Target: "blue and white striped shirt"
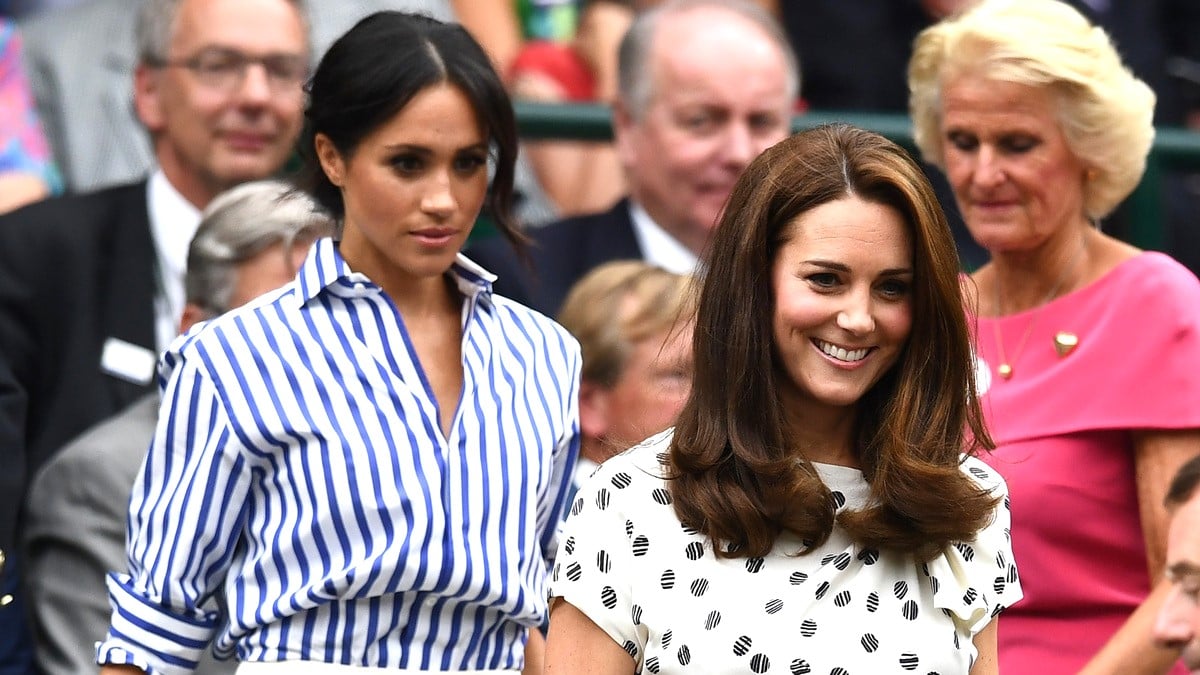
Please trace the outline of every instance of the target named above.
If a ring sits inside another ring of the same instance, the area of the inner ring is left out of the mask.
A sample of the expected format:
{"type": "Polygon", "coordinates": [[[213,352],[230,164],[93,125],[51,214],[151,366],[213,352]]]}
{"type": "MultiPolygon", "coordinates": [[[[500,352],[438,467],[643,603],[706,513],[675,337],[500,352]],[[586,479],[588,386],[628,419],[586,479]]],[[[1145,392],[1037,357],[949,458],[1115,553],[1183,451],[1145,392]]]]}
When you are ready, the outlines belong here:
{"type": "Polygon", "coordinates": [[[579,346],[565,330],[540,314],[490,293],[490,276],[461,255],[450,271],[464,297],[462,353],[465,383],[448,439],[442,436],[436,404],[400,315],[380,288],[348,267],[330,239],[317,242],[294,282],[179,338],[161,360],[164,400],[156,435],[133,493],[128,523],[130,574],[112,574],[107,582],[114,609],[111,630],[96,652],[101,663],[131,664],[163,674],[190,671],[211,638],[218,657],[235,653],[243,661],[309,660],[353,665],[418,669],[519,669],[528,627],[539,625],[546,611],[545,572],[557,548],[556,538],[578,448],[579,346]],[[201,606],[214,596],[227,608],[222,615],[201,606]]]}

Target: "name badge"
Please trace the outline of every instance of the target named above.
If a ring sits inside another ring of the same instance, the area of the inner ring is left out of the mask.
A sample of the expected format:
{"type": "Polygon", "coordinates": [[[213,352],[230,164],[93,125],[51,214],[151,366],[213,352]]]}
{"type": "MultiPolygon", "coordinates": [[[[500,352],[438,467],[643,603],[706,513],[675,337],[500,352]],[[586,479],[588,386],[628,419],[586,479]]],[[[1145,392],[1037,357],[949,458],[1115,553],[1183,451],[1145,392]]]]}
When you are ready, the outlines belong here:
{"type": "Polygon", "coordinates": [[[101,370],[105,373],[136,384],[145,385],[151,383],[155,370],[157,355],[153,350],[116,338],[110,337],[105,341],[101,356],[101,370]]]}

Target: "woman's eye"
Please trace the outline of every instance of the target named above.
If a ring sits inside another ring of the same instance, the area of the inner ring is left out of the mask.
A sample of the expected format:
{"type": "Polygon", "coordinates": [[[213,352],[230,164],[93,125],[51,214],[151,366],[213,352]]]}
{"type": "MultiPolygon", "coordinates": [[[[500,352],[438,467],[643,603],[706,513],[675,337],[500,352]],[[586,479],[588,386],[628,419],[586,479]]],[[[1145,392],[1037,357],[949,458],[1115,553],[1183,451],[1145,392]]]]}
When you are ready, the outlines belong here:
{"type": "Polygon", "coordinates": [[[471,173],[486,165],[486,157],[481,155],[465,155],[455,159],[455,169],[462,173],[471,173]]]}
{"type": "Polygon", "coordinates": [[[910,287],[909,283],[901,280],[890,280],[882,283],[879,287],[880,292],[886,297],[893,298],[901,298],[908,294],[910,287]]]}
{"type": "Polygon", "coordinates": [[[1038,140],[1032,137],[1022,135],[1010,137],[1003,139],[1001,146],[1006,152],[1017,154],[1027,152],[1038,145],[1038,140]]]}
{"type": "Polygon", "coordinates": [[[838,282],[838,279],[836,275],[832,273],[815,273],[808,276],[807,278],[810,283],[820,288],[832,288],[836,286],[838,282]]]}
{"type": "Polygon", "coordinates": [[[421,170],[423,164],[420,158],[410,155],[403,155],[393,158],[391,161],[392,166],[398,171],[402,173],[415,173],[421,170]]]}
{"type": "Polygon", "coordinates": [[[975,137],[968,134],[953,132],[948,135],[948,141],[957,149],[961,151],[973,151],[978,145],[978,141],[975,137]]]}

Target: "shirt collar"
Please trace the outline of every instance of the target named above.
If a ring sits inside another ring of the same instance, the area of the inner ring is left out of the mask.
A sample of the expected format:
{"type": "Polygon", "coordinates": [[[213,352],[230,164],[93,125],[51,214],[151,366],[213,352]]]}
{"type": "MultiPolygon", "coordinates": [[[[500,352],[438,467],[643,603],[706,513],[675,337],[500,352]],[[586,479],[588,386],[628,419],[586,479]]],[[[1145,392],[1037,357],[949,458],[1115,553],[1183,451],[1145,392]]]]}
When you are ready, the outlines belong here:
{"type": "Polygon", "coordinates": [[[630,201],[629,206],[634,233],[646,261],[676,274],[690,274],[694,272],[699,258],[689,249],[673,237],[653,220],[643,207],[635,202],[630,201]]]}
{"type": "MultiPolygon", "coordinates": [[[[298,304],[306,304],[327,289],[333,294],[344,296],[377,294],[381,289],[364,274],[352,270],[340,254],[336,242],[331,238],[322,238],[310,250],[297,276],[296,297],[298,304]]],[[[490,299],[493,283],[497,277],[460,253],[448,271],[460,292],[466,297],[474,299],[490,299]]]]}
{"type": "Polygon", "coordinates": [[[156,169],[149,178],[147,191],[149,216],[154,240],[159,250],[160,259],[166,270],[182,275],[186,267],[187,249],[201,218],[201,211],[186,200],[170,182],[160,168],[156,169]]]}

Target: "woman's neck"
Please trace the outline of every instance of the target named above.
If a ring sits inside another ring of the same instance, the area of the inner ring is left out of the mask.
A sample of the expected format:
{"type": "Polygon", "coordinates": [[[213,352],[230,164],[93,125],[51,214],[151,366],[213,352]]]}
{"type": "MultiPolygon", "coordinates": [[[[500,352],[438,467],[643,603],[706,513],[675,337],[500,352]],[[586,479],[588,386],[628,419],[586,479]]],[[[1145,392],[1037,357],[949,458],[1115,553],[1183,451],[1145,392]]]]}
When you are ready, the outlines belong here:
{"type": "Polygon", "coordinates": [[[1028,251],[995,252],[988,266],[987,289],[981,298],[980,304],[988,316],[1002,316],[1030,310],[1043,305],[1082,286],[1088,274],[1092,243],[1096,233],[1089,224],[1081,224],[1075,228],[1071,228],[1035,249],[1028,251]]]}
{"type": "Polygon", "coordinates": [[[831,409],[826,406],[816,410],[794,411],[790,414],[785,413],[785,442],[798,455],[812,462],[860,468],[860,460],[855,444],[858,416],[856,407],[831,409]]]}

